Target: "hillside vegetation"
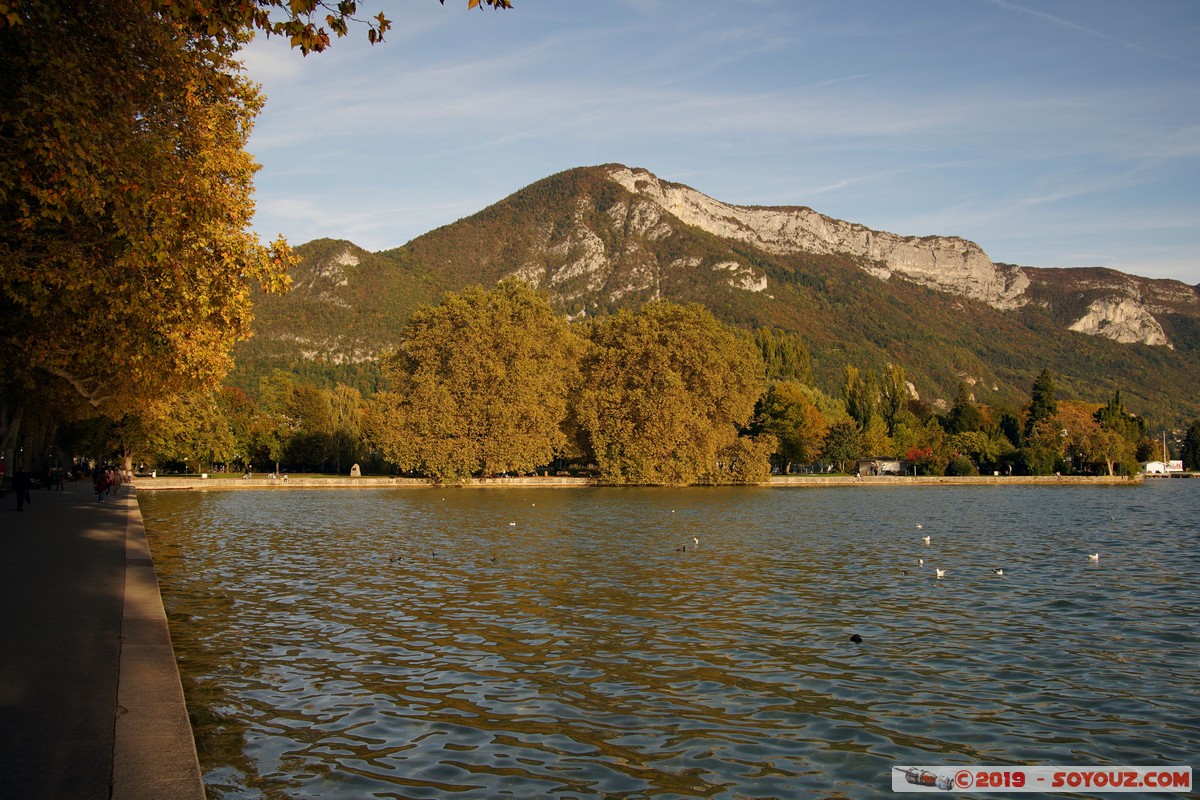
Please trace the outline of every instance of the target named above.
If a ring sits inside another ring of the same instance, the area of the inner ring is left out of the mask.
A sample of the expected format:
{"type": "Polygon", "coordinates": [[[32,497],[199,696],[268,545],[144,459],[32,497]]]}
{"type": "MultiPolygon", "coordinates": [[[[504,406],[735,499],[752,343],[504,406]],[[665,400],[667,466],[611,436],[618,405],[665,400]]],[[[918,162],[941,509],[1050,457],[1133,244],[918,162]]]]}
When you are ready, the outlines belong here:
{"type": "Polygon", "coordinates": [[[256,337],[239,348],[233,381],[249,391],[270,369],[281,368],[324,383],[347,382],[368,393],[379,387],[378,355],[399,341],[404,323],[415,307],[471,285],[490,286],[513,275],[546,292],[555,309],[577,321],[637,307],[652,299],[701,304],[723,321],[745,329],[774,328],[800,335],[811,354],[813,384],[826,393],[837,394],[846,365],[880,372],[889,362],[902,366],[919,400],[935,408],[948,409],[963,381],[977,402],[1000,406],[1019,405],[1031,381],[1044,367],[1053,370],[1063,397],[1101,402],[1119,389],[1130,409],[1148,419],[1152,427],[1175,428],[1200,414],[1200,318],[1183,284],[1150,281],[1107,270],[1023,270],[1034,277],[1027,304],[1010,312],[895,275],[884,281],[868,270],[877,267],[860,255],[806,252],[779,254],[687,224],[611,179],[605,166],[572,170],[544,179],[469,217],[426,234],[399,248],[372,255],[345,241],[322,240],[302,245],[292,291],[285,297],[263,296],[257,306],[256,337]],[[1147,296],[1156,284],[1168,284],[1155,316],[1173,346],[1132,345],[1066,329],[1090,304],[1127,284],[1147,296]]]}

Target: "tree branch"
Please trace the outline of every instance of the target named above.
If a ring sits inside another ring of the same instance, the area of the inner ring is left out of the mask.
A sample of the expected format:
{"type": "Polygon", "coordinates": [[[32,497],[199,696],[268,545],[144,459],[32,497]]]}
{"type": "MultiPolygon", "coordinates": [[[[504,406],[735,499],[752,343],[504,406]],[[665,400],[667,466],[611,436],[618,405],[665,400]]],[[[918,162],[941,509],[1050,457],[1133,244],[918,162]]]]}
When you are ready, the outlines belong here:
{"type": "Polygon", "coordinates": [[[48,365],[38,365],[44,370],[66,381],[86,400],[94,407],[98,407],[109,396],[99,394],[106,384],[101,384],[92,391],[87,390],[82,379],[56,367],[48,365]]]}

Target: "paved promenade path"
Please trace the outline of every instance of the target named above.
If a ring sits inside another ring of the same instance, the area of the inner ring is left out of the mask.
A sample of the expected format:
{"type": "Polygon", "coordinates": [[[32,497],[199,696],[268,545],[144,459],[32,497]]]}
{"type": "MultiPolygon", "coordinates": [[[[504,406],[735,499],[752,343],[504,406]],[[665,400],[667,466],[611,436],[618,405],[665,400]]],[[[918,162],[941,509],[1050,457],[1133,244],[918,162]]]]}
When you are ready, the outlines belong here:
{"type": "Polygon", "coordinates": [[[142,798],[203,799],[204,790],[158,587],[134,493],[129,489],[101,504],[87,482],[56,490],[34,489],[24,511],[18,511],[11,490],[0,502],[0,798],[11,800],[123,800],[142,798]]]}

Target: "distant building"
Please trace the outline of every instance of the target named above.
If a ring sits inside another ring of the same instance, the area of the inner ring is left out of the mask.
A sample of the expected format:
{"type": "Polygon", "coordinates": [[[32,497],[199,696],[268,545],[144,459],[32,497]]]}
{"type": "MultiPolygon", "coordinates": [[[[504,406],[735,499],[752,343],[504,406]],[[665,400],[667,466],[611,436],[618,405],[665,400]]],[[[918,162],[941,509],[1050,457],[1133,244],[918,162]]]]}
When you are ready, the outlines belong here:
{"type": "Polygon", "coordinates": [[[1161,461],[1150,461],[1141,463],[1142,471],[1149,475],[1163,475],[1168,473],[1168,465],[1161,461]]]}
{"type": "Polygon", "coordinates": [[[912,462],[895,458],[880,457],[873,459],[858,461],[856,471],[859,476],[891,475],[907,475],[912,474],[912,462]]]}

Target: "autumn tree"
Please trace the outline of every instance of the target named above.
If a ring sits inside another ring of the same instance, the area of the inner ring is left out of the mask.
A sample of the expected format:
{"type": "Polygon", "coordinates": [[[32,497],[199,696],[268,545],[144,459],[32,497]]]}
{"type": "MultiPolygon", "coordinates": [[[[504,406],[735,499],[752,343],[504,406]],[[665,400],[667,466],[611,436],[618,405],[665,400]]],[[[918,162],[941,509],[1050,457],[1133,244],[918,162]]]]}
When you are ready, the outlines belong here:
{"type": "Polygon", "coordinates": [[[50,375],[69,384],[95,408],[118,414],[139,401],[215,384],[230,367],[229,347],[249,331],[252,287],[283,288],[289,253],[282,243],[265,247],[247,230],[253,209],[251,179],[258,166],[243,148],[261,101],[254,85],[241,74],[229,51],[198,38],[134,0],[94,3],[47,0],[17,5],[16,24],[0,26],[0,312],[0,334],[9,357],[6,374],[33,389],[37,375],[50,375]]]}
{"type": "Polygon", "coordinates": [[[477,473],[487,478],[504,472],[528,472],[551,461],[567,444],[567,396],[575,377],[578,342],[565,320],[555,315],[547,298],[523,283],[508,279],[490,292],[474,286],[446,296],[438,305],[419,309],[409,319],[401,346],[383,359],[383,372],[391,381],[392,391],[376,396],[371,437],[382,454],[406,471],[415,470],[441,482],[462,482],[477,473]]]}
{"type": "MultiPolygon", "coordinates": [[[[233,55],[256,30],[286,37],[304,53],[320,51],[355,22],[358,2],[309,0],[104,0],[4,0],[0,5],[0,379],[2,449],[9,449],[26,404],[46,406],[56,384],[70,388],[77,400],[55,408],[64,417],[105,413],[116,419],[174,396],[214,386],[230,367],[229,347],[249,333],[252,289],[282,290],[292,255],[282,239],[265,246],[247,229],[253,212],[251,179],[258,167],[244,148],[262,98],[233,55]]],[[[366,23],[370,40],[378,42],[391,24],[382,13],[366,23]]],[[[508,0],[483,0],[494,8],[510,7],[508,0]]]]}
{"type": "Polygon", "coordinates": [[[1072,463],[1077,471],[1087,471],[1093,464],[1104,460],[1097,452],[1099,440],[1097,434],[1102,428],[1096,420],[1097,404],[1080,401],[1062,401],[1057,404],[1057,411],[1053,428],[1060,431],[1064,457],[1072,463]]]}
{"type": "Polygon", "coordinates": [[[604,480],[616,483],[651,484],[687,484],[716,480],[719,456],[735,443],[740,429],[748,423],[763,387],[763,363],[757,348],[700,306],[653,302],[636,311],[625,310],[593,322],[582,368],[584,386],[577,399],[578,416],[604,480]]]}
{"type": "Polygon", "coordinates": [[[717,453],[715,468],[705,477],[705,481],[712,484],[759,484],[769,480],[771,472],[770,461],[771,455],[777,447],[777,442],[772,435],[767,434],[754,436],[738,436],[728,445],[720,449],[717,453]]]}
{"type": "MultiPolygon", "coordinates": [[[[165,15],[191,30],[202,32],[222,44],[236,43],[257,30],[268,36],[281,36],[288,39],[291,45],[305,54],[324,51],[332,43],[331,34],[339,38],[348,35],[352,25],[358,23],[366,26],[368,39],[372,44],[382,42],[392,23],[382,11],[364,20],[356,17],[360,3],[356,0],[245,0],[241,2],[193,0],[150,0],[149,6],[156,13],[165,15]]],[[[488,6],[498,10],[512,8],[511,0],[467,0],[468,8],[488,6]]]]}
{"type": "Polygon", "coordinates": [[[796,381],[780,381],[770,386],[759,405],[756,418],[756,429],[773,435],[777,441],[777,465],[781,471],[786,473],[790,464],[807,464],[818,460],[828,424],[813,398],[813,390],[796,381]]]}

